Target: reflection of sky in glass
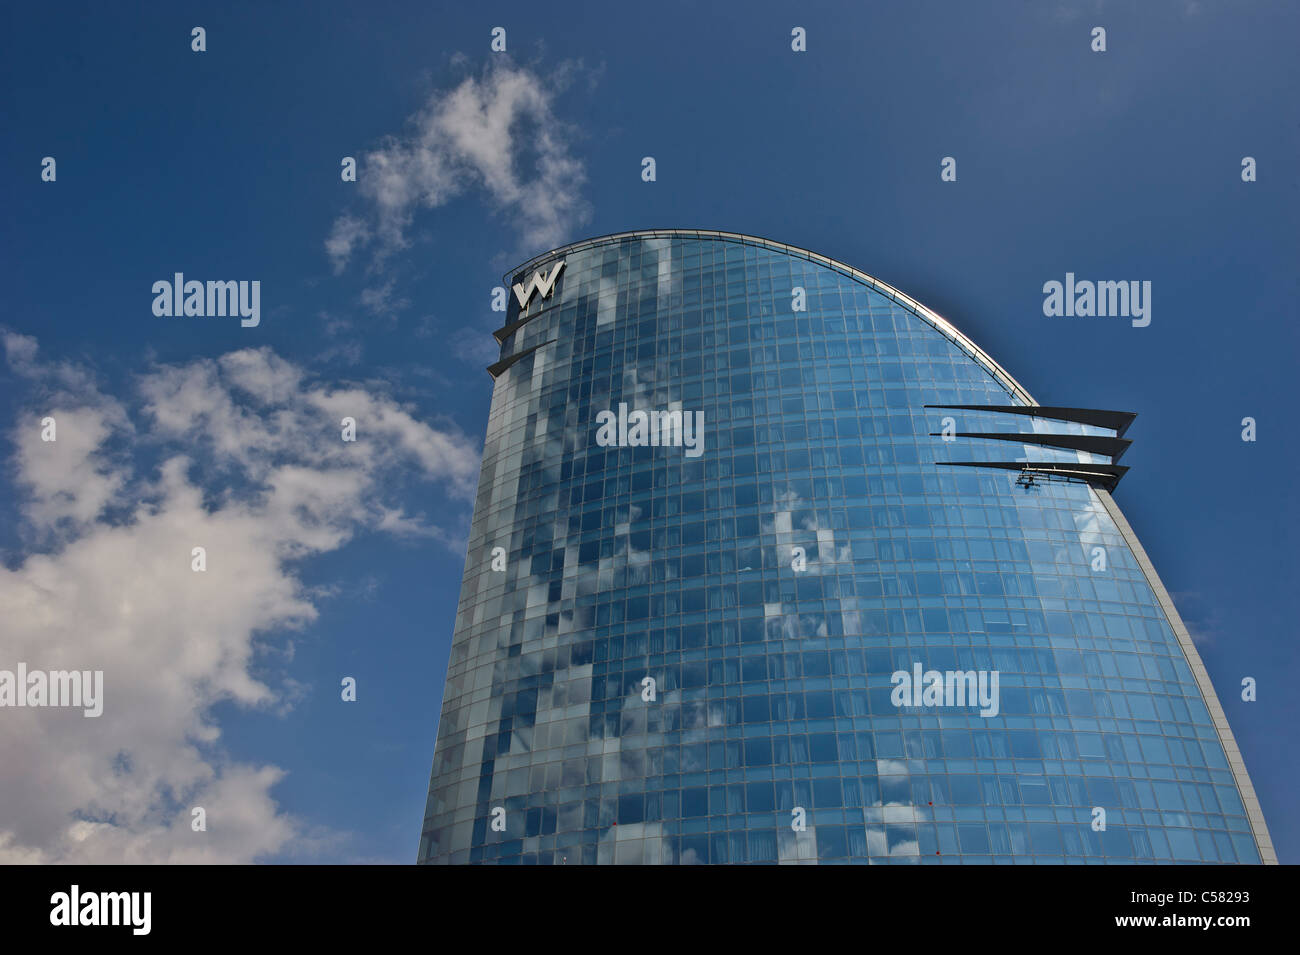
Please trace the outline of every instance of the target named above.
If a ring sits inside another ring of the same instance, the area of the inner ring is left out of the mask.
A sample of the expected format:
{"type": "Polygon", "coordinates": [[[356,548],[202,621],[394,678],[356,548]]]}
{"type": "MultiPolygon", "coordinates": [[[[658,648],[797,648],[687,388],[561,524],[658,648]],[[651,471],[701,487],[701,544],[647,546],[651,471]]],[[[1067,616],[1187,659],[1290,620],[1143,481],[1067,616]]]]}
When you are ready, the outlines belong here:
{"type": "Polygon", "coordinates": [[[605,244],[570,253],[553,297],[534,296],[503,356],[555,339],[497,379],[434,764],[421,860],[580,863],[999,861],[1022,855],[1044,863],[1072,859],[1256,862],[1259,858],[1229,766],[1187,663],[1137,563],[1093,490],[1060,482],[1022,490],[1011,473],[935,467],[942,460],[1109,461],[1104,455],[964,438],[960,457],[932,433],[951,415],[961,431],[1113,435],[1114,431],[1039,418],[923,408],[927,404],[1011,404],[1015,398],[931,324],[844,274],[770,250],[721,241],[656,238],[605,244]],[[974,709],[894,708],[889,675],[917,661],[929,669],[997,669],[1002,677],[1000,715],[982,720],[974,709]],[[594,415],[622,402],[631,408],[703,410],[706,453],[694,460],[671,448],[598,448],[594,415]],[[510,555],[505,573],[490,571],[490,551],[500,545],[510,555]],[[807,313],[790,312],[792,286],[807,289],[807,313]],[[506,808],[507,831],[490,831],[490,809],[506,808]],[[1107,809],[1107,831],[1091,831],[1092,806],[1107,809]],[[791,831],[794,808],[806,809],[807,830],[791,831]],[[656,680],[656,701],[641,700],[645,676],[656,680]],[[794,547],[806,554],[806,571],[791,571],[794,547]],[[1106,571],[1091,568],[1096,547],[1106,550],[1106,571]]]}

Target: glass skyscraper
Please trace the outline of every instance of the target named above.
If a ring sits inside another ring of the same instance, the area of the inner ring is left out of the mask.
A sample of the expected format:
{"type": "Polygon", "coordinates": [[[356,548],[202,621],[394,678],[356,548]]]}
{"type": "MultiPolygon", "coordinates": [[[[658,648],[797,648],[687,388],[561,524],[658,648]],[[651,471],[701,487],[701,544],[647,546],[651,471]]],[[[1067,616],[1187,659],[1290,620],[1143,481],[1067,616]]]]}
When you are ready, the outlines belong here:
{"type": "Polygon", "coordinates": [[[1169,596],[1112,497],[1131,414],[1038,404],[1004,369],[946,321],[900,292],[846,265],[777,242],[727,233],[672,230],[626,233],[577,243],[536,258],[512,274],[486,441],[418,860],[455,863],[1255,863],[1276,861],[1255,793],[1207,675],[1169,596]]]}

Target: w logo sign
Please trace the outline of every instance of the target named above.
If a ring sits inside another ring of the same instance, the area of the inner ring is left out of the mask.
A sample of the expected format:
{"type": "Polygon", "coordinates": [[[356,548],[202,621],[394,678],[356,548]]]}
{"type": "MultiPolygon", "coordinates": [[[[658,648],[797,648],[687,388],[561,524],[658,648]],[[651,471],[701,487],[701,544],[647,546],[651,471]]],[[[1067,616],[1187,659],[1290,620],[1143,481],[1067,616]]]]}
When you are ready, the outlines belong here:
{"type": "Polygon", "coordinates": [[[544,277],[541,271],[534,272],[530,280],[526,286],[519,283],[514,284],[513,289],[521,308],[526,308],[535,291],[540,291],[543,298],[549,297],[553,290],[557,279],[565,264],[565,260],[561,260],[553,268],[548,276],[544,277]]]}

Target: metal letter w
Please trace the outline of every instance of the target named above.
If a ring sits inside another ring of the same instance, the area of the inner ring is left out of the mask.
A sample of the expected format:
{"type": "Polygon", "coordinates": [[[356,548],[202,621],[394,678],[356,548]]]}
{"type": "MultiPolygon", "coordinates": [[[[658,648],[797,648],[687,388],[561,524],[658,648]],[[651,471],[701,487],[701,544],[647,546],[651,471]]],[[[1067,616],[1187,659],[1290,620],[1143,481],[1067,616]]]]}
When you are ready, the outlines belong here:
{"type": "Polygon", "coordinates": [[[534,272],[527,286],[519,283],[514,284],[513,289],[521,308],[526,307],[534,292],[540,290],[543,298],[550,297],[556,281],[566,261],[561,259],[544,279],[541,271],[534,272]]]}

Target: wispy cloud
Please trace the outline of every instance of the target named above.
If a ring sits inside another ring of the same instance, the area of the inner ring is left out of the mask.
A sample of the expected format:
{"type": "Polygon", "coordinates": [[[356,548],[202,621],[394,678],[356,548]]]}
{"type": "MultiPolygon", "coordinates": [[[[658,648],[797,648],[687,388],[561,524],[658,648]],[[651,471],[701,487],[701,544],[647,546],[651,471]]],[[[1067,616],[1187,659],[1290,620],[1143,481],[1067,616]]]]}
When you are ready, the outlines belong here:
{"type": "Polygon", "coordinates": [[[571,153],[570,129],[556,114],[555,101],[572,71],[565,66],[548,78],[529,69],[496,59],[480,76],[468,76],[452,89],[435,91],[421,110],[409,118],[407,131],[389,137],[362,158],[357,179],[364,207],[338,217],[324,246],[336,273],[341,272],[362,248],[371,248],[377,263],[409,245],[409,232],[419,211],[439,208],[459,197],[477,193],[507,219],[522,248],[533,252],[561,244],[590,214],[581,192],[586,179],[584,164],[571,153]]]}

